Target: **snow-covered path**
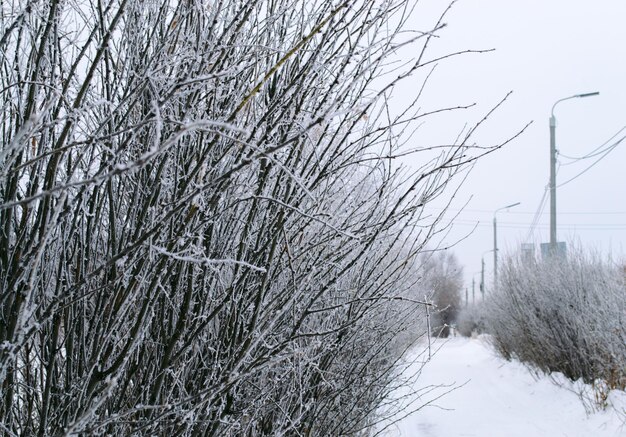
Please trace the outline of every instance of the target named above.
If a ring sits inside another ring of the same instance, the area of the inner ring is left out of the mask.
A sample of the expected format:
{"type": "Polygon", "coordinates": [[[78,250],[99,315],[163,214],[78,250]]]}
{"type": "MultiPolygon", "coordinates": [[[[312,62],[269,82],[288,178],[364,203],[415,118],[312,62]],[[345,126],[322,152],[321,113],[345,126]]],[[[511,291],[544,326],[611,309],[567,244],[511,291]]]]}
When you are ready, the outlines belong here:
{"type": "MultiPolygon", "coordinates": [[[[398,422],[386,430],[384,436],[437,437],[475,436],[480,437],[608,437],[626,436],[626,428],[614,410],[593,414],[588,417],[577,395],[571,391],[557,386],[547,377],[534,378],[525,367],[516,362],[508,362],[498,357],[484,339],[467,339],[455,338],[446,342],[423,370],[415,387],[445,384],[464,385],[398,422]]],[[[418,402],[422,405],[436,398],[449,389],[441,388],[422,395],[418,402]]],[[[621,410],[626,406],[623,393],[618,393],[621,410]]]]}

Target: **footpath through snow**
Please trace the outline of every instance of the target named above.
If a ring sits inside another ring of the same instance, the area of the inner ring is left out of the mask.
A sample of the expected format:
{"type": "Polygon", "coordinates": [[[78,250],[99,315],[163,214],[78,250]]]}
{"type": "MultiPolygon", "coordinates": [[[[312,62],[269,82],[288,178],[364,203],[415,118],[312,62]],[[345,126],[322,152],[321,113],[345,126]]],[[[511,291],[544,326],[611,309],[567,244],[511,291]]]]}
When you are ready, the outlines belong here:
{"type": "MultiPolygon", "coordinates": [[[[624,417],[612,409],[587,415],[578,395],[571,390],[556,385],[547,376],[535,377],[519,362],[508,362],[497,356],[484,338],[473,339],[455,338],[438,344],[440,348],[429,363],[424,367],[415,385],[422,389],[419,399],[405,399],[404,402],[415,401],[413,408],[430,402],[430,404],[404,418],[384,431],[382,436],[435,437],[608,437],[626,436],[626,427],[623,423],[624,417]],[[445,392],[458,385],[462,386],[440,397],[445,392]]],[[[612,392],[613,403],[623,412],[626,407],[626,397],[623,392],[612,392]]],[[[404,373],[413,374],[419,370],[421,364],[416,362],[404,373]]]]}

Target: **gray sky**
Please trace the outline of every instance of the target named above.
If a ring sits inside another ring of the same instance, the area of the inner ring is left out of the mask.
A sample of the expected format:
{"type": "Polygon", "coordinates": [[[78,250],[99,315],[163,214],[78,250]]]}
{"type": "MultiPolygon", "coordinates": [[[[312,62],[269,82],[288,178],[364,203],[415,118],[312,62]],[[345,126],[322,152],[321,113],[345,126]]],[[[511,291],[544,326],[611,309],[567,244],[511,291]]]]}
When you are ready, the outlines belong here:
{"type": "MultiPolygon", "coordinates": [[[[562,155],[577,157],[585,155],[609,139],[626,125],[626,1],[620,0],[579,1],[575,0],[460,0],[445,21],[448,25],[433,44],[429,58],[448,52],[466,49],[497,49],[489,54],[464,56],[439,64],[420,103],[424,109],[477,102],[475,110],[431,119],[415,136],[412,145],[453,140],[466,122],[476,122],[509,91],[514,91],[509,100],[481,130],[474,139],[491,144],[501,142],[533,119],[533,124],[518,140],[477,164],[454,202],[453,211],[471,199],[456,221],[446,242],[454,242],[478,224],[474,233],[453,249],[464,267],[467,284],[480,269],[480,260],[484,253],[489,279],[493,269],[493,254],[485,252],[493,248],[493,210],[520,201],[520,206],[498,214],[498,243],[501,255],[516,249],[521,242],[548,242],[549,196],[537,226],[531,232],[531,225],[549,180],[549,114],[554,101],[574,94],[599,91],[600,96],[563,102],[557,106],[557,148],[562,155]]],[[[623,259],[626,252],[626,141],[585,173],[557,190],[558,239],[567,241],[576,240],[616,259],[623,259]]],[[[426,30],[424,25],[448,3],[441,0],[424,0],[416,11],[415,29],[426,30]]],[[[572,161],[560,155],[557,185],[575,176],[594,162],[593,158],[566,165],[572,161]]],[[[403,85],[395,94],[415,93],[421,84],[417,81],[403,85]]],[[[625,129],[617,138],[626,134],[625,129]]]]}

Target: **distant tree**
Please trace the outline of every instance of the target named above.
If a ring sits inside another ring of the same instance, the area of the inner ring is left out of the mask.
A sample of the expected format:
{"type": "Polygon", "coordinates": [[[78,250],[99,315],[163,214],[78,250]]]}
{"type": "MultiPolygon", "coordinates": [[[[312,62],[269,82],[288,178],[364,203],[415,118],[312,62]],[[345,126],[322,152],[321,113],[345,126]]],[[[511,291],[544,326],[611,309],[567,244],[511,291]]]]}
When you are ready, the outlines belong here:
{"type": "Polygon", "coordinates": [[[486,327],[484,302],[482,302],[463,307],[458,313],[456,322],[457,332],[461,335],[468,337],[476,334],[480,334],[486,332],[486,327]]]}
{"type": "Polygon", "coordinates": [[[456,256],[451,251],[439,251],[425,257],[425,280],[423,285],[431,292],[433,301],[436,306],[436,310],[434,317],[433,329],[436,334],[442,337],[448,337],[450,333],[450,326],[457,322],[457,317],[461,309],[461,294],[463,283],[463,270],[459,265],[456,256]]]}

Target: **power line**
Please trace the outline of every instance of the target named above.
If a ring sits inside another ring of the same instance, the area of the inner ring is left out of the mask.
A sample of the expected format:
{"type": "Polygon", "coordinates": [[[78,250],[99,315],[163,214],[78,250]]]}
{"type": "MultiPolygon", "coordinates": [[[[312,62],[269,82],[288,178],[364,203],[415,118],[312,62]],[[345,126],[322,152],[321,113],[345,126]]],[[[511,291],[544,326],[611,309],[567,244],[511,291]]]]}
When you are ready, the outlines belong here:
{"type": "MultiPolygon", "coordinates": [[[[614,231],[622,230],[626,230],[626,223],[612,223],[610,224],[564,224],[557,226],[563,230],[575,230],[586,231],[590,230],[605,231],[616,230],[614,231]]],[[[486,228],[492,228],[492,223],[476,221],[466,220],[454,220],[451,224],[462,226],[468,226],[486,228]]],[[[528,223],[514,222],[503,222],[505,223],[498,222],[498,228],[521,229],[528,229],[528,223]]],[[[549,223],[539,223],[534,225],[534,229],[549,229],[549,223]]]]}
{"type": "MultiPolygon", "coordinates": [[[[597,226],[622,227],[626,227],[626,223],[569,223],[562,225],[565,226],[571,227],[574,226],[597,226]]],[[[477,224],[488,226],[492,226],[491,222],[485,221],[477,221],[469,219],[453,219],[452,223],[477,224]]],[[[528,222],[509,222],[505,221],[503,222],[499,220],[498,222],[498,226],[503,225],[511,225],[528,226],[528,222]]],[[[538,226],[544,226],[544,224],[538,223],[538,226]]]]}
{"type": "Polygon", "coordinates": [[[624,136],[614,143],[608,148],[606,150],[600,157],[586,168],[579,173],[573,177],[562,183],[557,186],[557,188],[564,186],[573,181],[584,174],[592,168],[608,155],[611,152],[623,141],[626,139],[626,136],[624,136]]]}
{"type": "MultiPolygon", "coordinates": [[[[574,161],[574,162],[563,164],[564,165],[569,165],[573,164],[578,161],[591,158],[602,154],[606,150],[599,150],[603,147],[616,137],[623,131],[626,130],[626,126],[624,126],[610,138],[602,144],[587,154],[581,157],[572,157],[558,152],[559,156],[569,159],[574,161]]],[[[615,147],[615,142],[609,148],[615,147]]],[[[619,143],[623,138],[618,141],[619,143]]]]}
{"type": "MultiPolygon", "coordinates": [[[[559,212],[559,215],[626,215],[626,211],[571,211],[569,212],[559,212]]],[[[473,209],[465,209],[443,208],[429,207],[426,209],[435,209],[441,211],[445,209],[454,212],[467,212],[476,213],[493,214],[493,210],[473,209]]],[[[530,211],[507,211],[506,214],[519,215],[536,215],[537,211],[532,212],[530,211]]],[[[542,213],[540,215],[545,215],[549,213],[542,213]]]]}
{"type": "Polygon", "coordinates": [[[546,204],[549,185],[545,185],[544,192],[541,199],[538,207],[535,214],[528,233],[526,240],[531,240],[531,238],[542,214],[546,204]]]}
{"type": "MultiPolygon", "coordinates": [[[[559,212],[559,215],[626,215],[626,211],[571,211],[569,212],[559,212]]],[[[492,215],[494,210],[482,209],[469,209],[463,208],[464,209],[447,208],[438,208],[429,206],[427,209],[435,209],[439,211],[447,210],[451,212],[461,212],[482,213],[492,215]]],[[[507,211],[506,214],[519,215],[533,215],[537,214],[537,211],[532,212],[530,211],[507,211]]],[[[539,215],[547,215],[547,212],[543,212],[539,215]]]]}

